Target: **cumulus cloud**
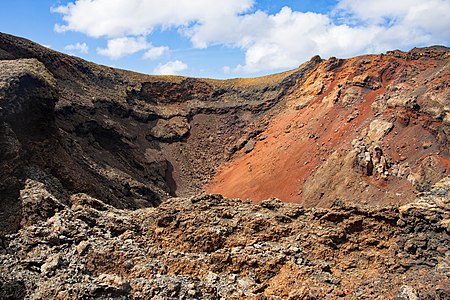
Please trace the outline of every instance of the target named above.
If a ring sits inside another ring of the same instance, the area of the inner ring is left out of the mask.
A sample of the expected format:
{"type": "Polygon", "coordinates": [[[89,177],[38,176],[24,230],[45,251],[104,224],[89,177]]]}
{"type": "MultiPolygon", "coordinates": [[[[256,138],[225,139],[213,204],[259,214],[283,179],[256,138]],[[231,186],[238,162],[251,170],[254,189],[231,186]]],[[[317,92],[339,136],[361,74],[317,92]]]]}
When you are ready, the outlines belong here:
{"type": "Polygon", "coordinates": [[[143,56],[144,59],[147,59],[154,60],[159,58],[165,54],[169,52],[169,47],[165,46],[162,46],[158,47],[152,47],[145,52],[143,56]]]}
{"type": "Polygon", "coordinates": [[[449,41],[450,37],[450,18],[448,18],[450,11],[450,1],[446,0],[430,0],[426,1],[416,0],[399,0],[395,1],[387,0],[366,0],[362,1],[350,0],[341,0],[336,7],[334,13],[341,17],[360,25],[359,27],[364,28],[372,26],[380,27],[383,31],[384,36],[377,36],[376,42],[380,41],[383,42],[390,40],[390,44],[394,44],[393,41],[405,45],[433,43],[444,43],[449,41]]]}
{"type": "Polygon", "coordinates": [[[435,44],[447,44],[450,40],[450,0],[340,0],[332,11],[327,14],[294,11],[288,7],[282,8],[279,12],[272,14],[254,9],[255,0],[174,0],[170,1],[156,0],[129,0],[125,1],[95,0],[78,0],[52,10],[63,15],[64,24],[54,26],[57,31],[74,31],[81,32],[93,37],[105,37],[110,38],[107,49],[99,49],[99,53],[115,58],[142,50],[147,50],[143,57],[151,59],[159,57],[168,50],[150,45],[143,39],[150,36],[155,29],[164,30],[168,28],[177,29],[180,34],[188,38],[195,48],[206,48],[212,45],[222,45],[242,49],[245,53],[245,61],[239,66],[223,68],[227,72],[244,72],[249,73],[295,67],[313,55],[346,57],[369,52],[380,52],[392,49],[435,44]],[[131,43],[120,43],[124,41],[131,41],[131,43]]]}
{"type": "Polygon", "coordinates": [[[133,54],[140,51],[150,48],[152,46],[147,42],[145,37],[123,37],[107,40],[107,48],[97,48],[97,53],[101,55],[107,56],[112,59],[117,59],[127,55],[133,54]]]}
{"type": "Polygon", "coordinates": [[[88,45],[85,43],[80,43],[78,42],[74,44],[69,44],[64,47],[65,50],[71,52],[79,52],[83,54],[87,54],[89,50],[88,45]]]}
{"type": "Polygon", "coordinates": [[[169,51],[169,47],[165,46],[156,47],[149,43],[144,36],[137,37],[123,37],[111,39],[107,41],[107,48],[97,48],[97,53],[108,57],[115,60],[125,56],[133,54],[141,51],[146,50],[143,56],[143,59],[156,59],[160,57],[169,51]]]}
{"type": "Polygon", "coordinates": [[[207,27],[195,24],[189,33],[194,45],[203,44],[225,43],[235,47],[241,47],[245,52],[245,64],[236,66],[232,71],[239,73],[248,73],[294,67],[316,54],[326,57],[333,56],[347,57],[364,53],[382,52],[387,50],[434,44],[444,44],[450,42],[450,19],[444,16],[450,14],[450,2],[443,0],[431,0],[426,2],[411,0],[401,0],[401,5],[394,1],[376,0],[342,0],[334,11],[328,15],[315,13],[294,11],[286,6],[275,14],[268,14],[261,12],[238,16],[225,28],[231,33],[237,33],[233,36],[227,35],[216,35],[207,27]],[[406,5],[406,2],[411,3],[415,5],[406,5]]]}
{"type": "Polygon", "coordinates": [[[176,61],[170,61],[165,64],[160,64],[153,70],[154,74],[163,75],[173,75],[180,74],[178,73],[185,70],[188,68],[187,64],[186,64],[179,60],[174,60],[176,61]]]}
{"type": "Polygon", "coordinates": [[[61,13],[66,24],[55,24],[55,30],[59,32],[70,31],[82,32],[92,37],[99,37],[103,36],[114,38],[129,35],[145,35],[151,33],[155,27],[167,28],[171,27],[188,26],[192,23],[207,23],[215,19],[226,20],[240,13],[247,12],[252,6],[255,0],[221,0],[217,1],[205,0],[173,0],[169,1],[165,0],[78,0],[53,8],[52,12],[61,13]]]}

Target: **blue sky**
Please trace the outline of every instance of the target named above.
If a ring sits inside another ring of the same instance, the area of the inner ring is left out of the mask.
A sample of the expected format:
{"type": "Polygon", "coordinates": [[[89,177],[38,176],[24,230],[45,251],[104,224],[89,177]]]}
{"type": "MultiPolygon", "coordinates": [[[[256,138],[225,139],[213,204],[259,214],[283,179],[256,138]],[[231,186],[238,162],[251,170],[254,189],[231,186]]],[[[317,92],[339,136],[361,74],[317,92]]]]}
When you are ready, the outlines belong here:
{"type": "Polygon", "coordinates": [[[59,51],[78,56],[97,63],[150,74],[178,74],[199,77],[228,78],[235,77],[252,77],[292,69],[317,53],[325,58],[332,56],[347,57],[367,53],[378,53],[394,49],[408,50],[413,47],[439,44],[448,46],[450,41],[450,0],[318,0],[312,1],[298,0],[147,0],[5,0],[0,3],[0,31],[30,39],[59,51]]]}

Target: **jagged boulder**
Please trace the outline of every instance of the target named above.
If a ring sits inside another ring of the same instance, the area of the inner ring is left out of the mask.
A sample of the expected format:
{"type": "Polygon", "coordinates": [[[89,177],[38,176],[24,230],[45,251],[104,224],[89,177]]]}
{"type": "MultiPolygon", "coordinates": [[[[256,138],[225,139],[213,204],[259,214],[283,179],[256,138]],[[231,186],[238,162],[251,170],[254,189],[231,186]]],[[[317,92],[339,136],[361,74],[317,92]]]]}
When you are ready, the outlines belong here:
{"type": "Polygon", "coordinates": [[[149,136],[155,138],[159,140],[168,142],[181,141],[187,138],[189,134],[190,129],[190,125],[186,117],[176,116],[167,120],[163,119],[157,119],[155,126],[151,128],[149,136]]]}

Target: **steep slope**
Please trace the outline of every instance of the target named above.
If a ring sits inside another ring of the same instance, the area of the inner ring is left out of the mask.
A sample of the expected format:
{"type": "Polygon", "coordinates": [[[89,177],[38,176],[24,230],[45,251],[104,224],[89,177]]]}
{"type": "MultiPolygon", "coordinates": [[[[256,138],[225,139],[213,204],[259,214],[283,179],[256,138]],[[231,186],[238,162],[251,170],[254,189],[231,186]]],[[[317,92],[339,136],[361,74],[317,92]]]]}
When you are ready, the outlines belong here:
{"type": "Polygon", "coordinates": [[[243,153],[224,165],[207,188],[207,192],[220,193],[230,197],[248,198],[259,201],[274,196],[287,201],[298,202],[310,207],[317,206],[329,206],[337,198],[345,201],[372,204],[407,203],[415,191],[427,190],[430,185],[447,175],[449,169],[450,87],[450,53],[447,47],[432,47],[424,49],[415,49],[407,53],[396,51],[389,52],[385,55],[368,55],[345,60],[333,58],[320,62],[314,70],[291,88],[283,99],[285,106],[281,112],[271,119],[268,128],[255,139],[256,144],[250,153],[243,153]]]}
{"type": "Polygon", "coordinates": [[[53,108],[57,99],[56,83],[52,76],[43,65],[33,59],[14,61],[0,61],[0,190],[0,237],[3,233],[18,230],[21,218],[21,203],[19,199],[19,192],[23,186],[23,181],[26,176],[27,165],[25,161],[41,163],[48,157],[48,153],[55,151],[55,141],[58,135],[54,120],[53,108]]]}

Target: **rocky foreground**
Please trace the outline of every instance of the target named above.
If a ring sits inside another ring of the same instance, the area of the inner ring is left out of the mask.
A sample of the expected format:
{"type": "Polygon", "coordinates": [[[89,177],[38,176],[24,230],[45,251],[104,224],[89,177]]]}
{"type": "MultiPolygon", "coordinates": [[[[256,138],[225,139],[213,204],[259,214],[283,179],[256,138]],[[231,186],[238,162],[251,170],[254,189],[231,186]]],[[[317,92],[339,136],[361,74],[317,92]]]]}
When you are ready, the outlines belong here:
{"type": "Polygon", "coordinates": [[[56,197],[40,182],[28,179],[20,197],[23,202],[24,217],[20,231],[2,238],[0,252],[0,299],[273,299],[447,299],[450,295],[450,179],[445,179],[435,185],[431,191],[419,195],[415,202],[400,207],[370,208],[344,206],[338,199],[330,209],[305,209],[298,205],[284,203],[276,199],[269,199],[257,205],[216,195],[187,198],[172,198],[156,208],[146,208],[133,211],[117,209],[85,194],[75,194],[64,200],[56,197]]]}

